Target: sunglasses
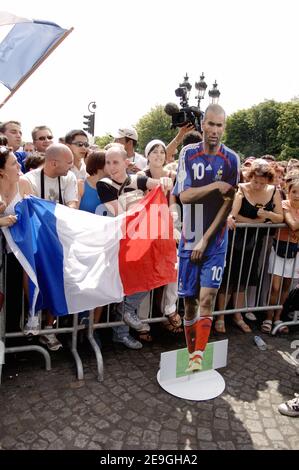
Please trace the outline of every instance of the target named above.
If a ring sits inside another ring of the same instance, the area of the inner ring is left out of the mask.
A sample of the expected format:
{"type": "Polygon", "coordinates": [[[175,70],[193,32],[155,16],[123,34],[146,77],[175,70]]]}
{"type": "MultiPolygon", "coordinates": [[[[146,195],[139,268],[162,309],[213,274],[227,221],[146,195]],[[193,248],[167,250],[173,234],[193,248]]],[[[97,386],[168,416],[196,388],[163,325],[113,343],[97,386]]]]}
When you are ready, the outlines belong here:
{"type": "Polygon", "coordinates": [[[34,140],[37,140],[41,141],[52,140],[53,138],[53,136],[49,135],[47,136],[41,136],[38,138],[34,140]]]}
{"type": "Polygon", "coordinates": [[[72,142],[72,145],[75,145],[80,148],[84,147],[87,148],[89,147],[89,143],[87,142],[81,142],[77,141],[79,142],[72,142]]]}

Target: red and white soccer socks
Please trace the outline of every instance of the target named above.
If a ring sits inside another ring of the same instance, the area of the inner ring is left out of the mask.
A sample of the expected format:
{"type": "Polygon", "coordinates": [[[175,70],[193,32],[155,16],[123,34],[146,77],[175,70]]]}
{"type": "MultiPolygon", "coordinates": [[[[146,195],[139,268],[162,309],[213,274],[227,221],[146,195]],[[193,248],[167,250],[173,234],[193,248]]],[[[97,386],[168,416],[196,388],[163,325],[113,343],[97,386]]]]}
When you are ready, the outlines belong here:
{"type": "Polygon", "coordinates": [[[198,314],[194,319],[190,320],[184,319],[184,323],[185,335],[187,347],[189,354],[189,364],[186,372],[196,371],[201,369],[201,364],[205,348],[208,341],[212,323],[212,317],[206,316],[200,317],[198,314]]]}

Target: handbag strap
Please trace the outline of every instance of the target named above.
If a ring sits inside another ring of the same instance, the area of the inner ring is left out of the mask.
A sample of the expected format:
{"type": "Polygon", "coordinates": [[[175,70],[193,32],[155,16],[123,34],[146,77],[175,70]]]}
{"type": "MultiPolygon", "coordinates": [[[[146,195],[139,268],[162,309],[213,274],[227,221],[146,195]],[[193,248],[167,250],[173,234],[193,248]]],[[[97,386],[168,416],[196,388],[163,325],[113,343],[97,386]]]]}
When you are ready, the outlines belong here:
{"type": "Polygon", "coordinates": [[[118,191],[118,196],[120,196],[124,189],[129,183],[130,185],[131,180],[130,176],[127,176],[127,177],[120,187],[118,191]]]}
{"type": "MultiPolygon", "coordinates": [[[[45,199],[45,188],[44,173],[44,169],[42,169],[41,172],[40,176],[41,180],[41,198],[44,199],[45,199]]],[[[62,193],[61,189],[61,185],[60,176],[58,176],[59,195],[59,203],[62,204],[63,204],[62,193]]]]}

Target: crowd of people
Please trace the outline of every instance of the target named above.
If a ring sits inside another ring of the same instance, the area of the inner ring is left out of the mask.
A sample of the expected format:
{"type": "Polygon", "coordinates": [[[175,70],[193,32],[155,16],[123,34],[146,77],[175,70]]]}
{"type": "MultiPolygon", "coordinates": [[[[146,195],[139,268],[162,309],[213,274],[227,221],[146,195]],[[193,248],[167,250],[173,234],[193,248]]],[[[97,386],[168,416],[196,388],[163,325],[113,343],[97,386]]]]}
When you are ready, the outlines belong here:
{"type": "MultiPolygon", "coordinates": [[[[137,153],[138,133],[133,127],[119,128],[114,135],[114,141],[103,149],[89,143],[88,135],[81,129],[71,130],[55,144],[50,127],[37,125],[32,132],[32,142],[22,142],[21,124],[15,120],[0,124],[0,226],[10,226],[17,222],[13,208],[24,196],[32,194],[77,209],[105,216],[116,216],[127,209],[152,189],[160,185],[165,193],[174,222],[174,236],[178,244],[179,269],[178,282],[165,286],[157,297],[161,313],[167,317],[166,330],[176,334],[182,333],[184,327],[189,356],[188,372],[201,370],[204,349],[208,340],[213,320],[213,311],[224,311],[232,300],[235,311],[232,321],[245,333],[252,331],[247,321],[256,318],[250,311],[245,317],[237,310],[245,307],[245,296],[250,288],[255,296],[257,285],[266,279],[261,278],[259,266],[261,254],[265,252],[268,261],[266,274],[271,276],[269,291],[270,305],[283,304],[293,279],[299,279],[298,243],[299,239],[299,161],[291,158],[288,162],[276,161],[273,156],[249,157],[241,164],[238,155],[221,142],[226,122],[225,111],[218,105],[209,105],[202,121],[202,135],[189,124],[179,128],[177,135],[168,145],[156,137],[145,146],[144,155],[137,153]],[[285,222],[289,227],[275,230],[258,229],[258,224],[279,224],[285,222]],[[183,298],[185,311],[183,322],[177,308],[179,297],[183,298]],[[173,157],[181,144],[182,148],[178,160],[173,157]],[[246,229],[235,226],[239,223],[247,224],[246,229]]],[[[126,297],[115,309],[115,319],[124,321],[124,325],[113,328],[113,340],[133,349],[140,349],[143,341],[151,341],[148,305],[149,292],[138,292],[126,297]],[[136,334],[131,336],[132,328],[136,334]]],[[[274,327],[282,323],[280,309],[268,309],[260,330],[269,334],[274,327]]],[[[63,347],[52,330],[51,334],[41,336],[40,340],[53,352],[63,347]]],[[[214,324],[215,332],[225,334],[225,315],[218,315],[214,324]]],[[[44,316],[45,328],[52,329],[55,319],[49,310],[44,316]]],[[[95,322],[101,322],[103,307],[98,307],[94,313],[95,322]]],[[[20,279],[20,288],[29,291],[25,274],[20,279]]],[[[279,333],[288,333],[288,328],[282,324],[279,333]]],[[[15,329],[15,322],[8,320],[8,328],[15,329]]]]}
{"type": "MultiPolygon", "coordinates": [[[[107,216],[115,216],[157,185],[162,185],[174,220],[174,234],[178,243],[179,267],[178,282],[165,286],[159,296],[159,309],[167,318],[166,329],[175,333],[182,333],[182,320],[177,308],[179,296],[184,298],[184,327],[189,356],[188,372],[200,370],[204,350],[209,337],[214,310],[224,311],[230,299],[234,299],[234,322],[245,334],[252,329],[237,310],[245,306],[245,289],[256,287],[260,279],[258,266],[266,231],[247,228],[245,238],[243,229],[236,227],[236,223],[254,224],[286,222],[289,228],[275,231],[270,238],[268,272],[272,277],[270,296],[270,306],[285,300],[293,278],[299,278],[299,266],[297,250],[299,237],[299,163],[297,159],[276,162],[274,156],[248,157],[240,167],[239,157],[221,143],[225,125],[225,111],[216,104],[207,109],[202,125],[203,136],[188,125],[181,127],[176,137],[168,145],[157,138],[148,143],[143,155],[136,152],[138,137],[137,130],[131,127],[117,129],[113,142],[104,149],[89,145],[88,135],[82,130],[71,130],[55,144],[50,127],[37,125],[32,132],[32,142],[22,142],[21,124],[15,120],[0,124],[0,226],[12,226],[17,220],[14,211],[14,205],[25,196],[31,194],[63,204],[69,207],[107,216]],[[183,147],[178,161],[173,158],[179,144],[183,147]],[[244,262],[244,251],[251,262],[250,273],[244,262]],[[183,215],[179,212],[183,205],[183,215]]],[[[152,339],[149,333],[147,291],[128,296],[115,309],[116,319],[124,319],[125,325],[113,327],[113,340],[133,349],[141,349],[141,340],[148,341],[152,339]],[[137,336],[130,335],[130,328],[137,332],[137,336]]],[[[265,333],[270,333],[273,327],[280,323],[281,310],[268,310],[260,328],[265,333]]],[[[54,332],[39,338],[50,350],[55,351],[62,347],[54,332]]],[[[225,333],[224,316],[219,315],[214,324],[216,333],[225,333]]],[[[52,329],[55,319],[48,310],[44,315],[45,328],[52,329]]],[[[19,277],[19,288],[29,291],[26,276],[19,277]]],[[[96,323],[102,319],[103,307],[98,307],[93,314],[96,323]]],[[[16,322],[8,320],[7,327],[15,330],[16,322]]],[[[287,326],[282,326],[279,333],[288,333],[287,326]]],[[[10,254],[13,266],[17,263],[10,254]]]]}

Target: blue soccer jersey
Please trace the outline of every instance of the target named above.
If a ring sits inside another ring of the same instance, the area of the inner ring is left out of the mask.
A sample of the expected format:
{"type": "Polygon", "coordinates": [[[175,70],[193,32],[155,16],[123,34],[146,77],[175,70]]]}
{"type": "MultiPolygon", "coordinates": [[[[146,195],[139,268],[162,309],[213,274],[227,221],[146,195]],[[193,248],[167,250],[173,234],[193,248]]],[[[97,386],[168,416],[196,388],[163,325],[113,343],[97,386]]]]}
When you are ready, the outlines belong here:
{"type": "MultiPolygon", "coordinates": [[[[199,144],[192,144],[184,147],[180,155],[176,184],[173,190],[173,194],[177,196],[182,192],[190,188],[202,187],[218,181],[226,182],[235,188],[239,181],[239,173],[240,161],[238,155],[224,145],[222,143],[216,155],[210,155],[205,153],[203,143],[199,144]]],[[[219,191],[212,191],[198,203],[186,204],[183,205],[183,228],[179,248],[179,257],[189,257],[197,242],[201,239],[203,235],[212,223],[223,204],[223,198],[219,191]]],[[[209,244],[204,255],[220,252],[225,252],[227,245],[227,237],[226,222],[215,234],[209,244]]]]}

